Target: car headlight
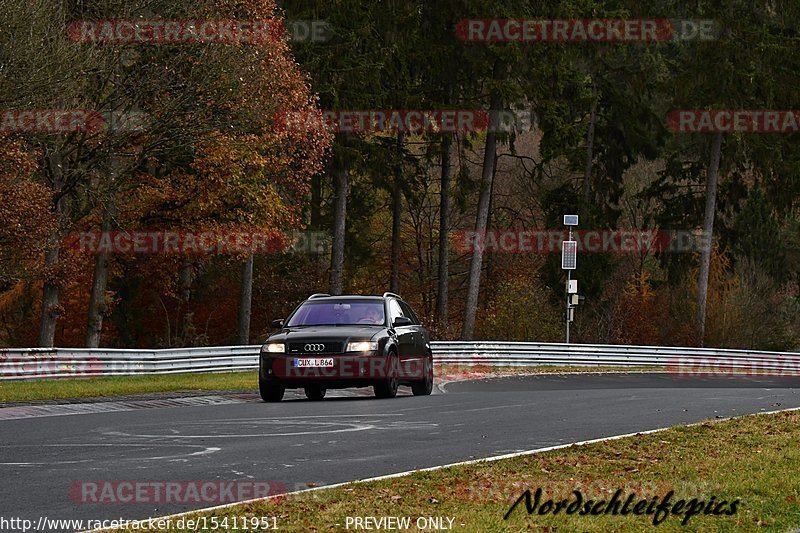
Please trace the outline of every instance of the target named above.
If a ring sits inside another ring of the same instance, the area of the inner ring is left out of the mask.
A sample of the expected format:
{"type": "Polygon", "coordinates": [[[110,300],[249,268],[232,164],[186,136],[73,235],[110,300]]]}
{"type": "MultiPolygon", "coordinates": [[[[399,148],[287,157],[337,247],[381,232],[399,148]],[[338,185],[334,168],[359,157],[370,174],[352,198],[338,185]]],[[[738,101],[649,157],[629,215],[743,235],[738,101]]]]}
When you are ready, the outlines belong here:
{"type": "Polygon", "coordinates": [[[355,342],[349,342],[346,347],[346,352],[361,352],[376,351],[378,348],[378,342],[360,341],[355,342]]]}
{"type": "Polygon", "coordinates": [[[263,346],[262,351],[270,353],[285,353],[286,351],[284,343],[268,343],[263,346]]]}

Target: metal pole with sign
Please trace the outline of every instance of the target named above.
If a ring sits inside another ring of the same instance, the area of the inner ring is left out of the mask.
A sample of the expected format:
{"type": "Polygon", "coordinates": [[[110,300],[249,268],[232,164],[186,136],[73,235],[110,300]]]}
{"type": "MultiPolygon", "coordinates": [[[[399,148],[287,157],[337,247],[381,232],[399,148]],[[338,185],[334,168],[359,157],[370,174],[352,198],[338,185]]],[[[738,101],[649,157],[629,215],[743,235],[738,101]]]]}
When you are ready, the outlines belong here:
{"type": "MultiPolygon", "coordinates": [[[[577,263],[577,241],[573,240],[572,227],[578,225],[578,215],[564,215],[564,223],[569,229],[569,235],[568,240],[562,242],[562,269],[567,271],[566,298],[566,343],[570,344],[570,323],[572,319],[573,306],[571,304],[571,295],[573,287],[573,281],[571,278],[571,272],[576,269],[577,263]]],[[[575,292],[577,292],[577,280],[575,280],[575,292]]]]}

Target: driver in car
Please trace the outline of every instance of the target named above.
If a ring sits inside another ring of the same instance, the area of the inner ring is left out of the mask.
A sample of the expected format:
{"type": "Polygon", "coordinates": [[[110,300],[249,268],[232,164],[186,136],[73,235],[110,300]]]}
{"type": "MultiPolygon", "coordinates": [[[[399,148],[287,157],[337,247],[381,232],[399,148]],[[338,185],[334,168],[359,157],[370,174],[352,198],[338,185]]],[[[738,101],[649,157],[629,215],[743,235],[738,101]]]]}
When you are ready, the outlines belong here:
{"type": "Polygon", "coordinates": [[[365,309],[364,313],[360,319],[359,318],[359,323],[375,325],[379,325],[383,322],[377,309],[373,306],[370,306],[365,309]]]}

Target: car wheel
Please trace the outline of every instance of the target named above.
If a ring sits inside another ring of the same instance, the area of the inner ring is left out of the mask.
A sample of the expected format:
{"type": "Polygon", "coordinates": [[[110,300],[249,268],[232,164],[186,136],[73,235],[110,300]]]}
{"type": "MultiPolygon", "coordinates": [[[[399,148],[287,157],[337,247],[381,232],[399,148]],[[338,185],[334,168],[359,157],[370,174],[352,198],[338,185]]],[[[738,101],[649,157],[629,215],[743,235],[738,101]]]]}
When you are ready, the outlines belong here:
{"type": "Polygon", "coordinates": [[[428,354],[425,359],[424,366],[424,378],[413,382],[411,386],[413,395],[418,396],[424,396],[432,394],[433,384],[433,362],[432,355],[428,354]]]}
{"type": "Polygon", "coordinates": [[[326,394],[326,388],[317,386],[309,386],[304,388],[305,395],[309,400],[318,401],[322,400],[326,394]]]}
{"type": "Polygon", "coordinates": [[[259,379],[259,390],[261,398],[265,402],[280,402],[283,398],[286,388],[278,384],[269,382],[260,378],[259,379]]]}
{"type": "Polygon", "coordinates": [[[399,362],[397,356],[394,352],[390,352],[389,357],[389,367],[388,376],[383,380],[373,386],[375,396],[379,398],[393,398],[396,396],[399,384],[398,373],[399,362]]]}

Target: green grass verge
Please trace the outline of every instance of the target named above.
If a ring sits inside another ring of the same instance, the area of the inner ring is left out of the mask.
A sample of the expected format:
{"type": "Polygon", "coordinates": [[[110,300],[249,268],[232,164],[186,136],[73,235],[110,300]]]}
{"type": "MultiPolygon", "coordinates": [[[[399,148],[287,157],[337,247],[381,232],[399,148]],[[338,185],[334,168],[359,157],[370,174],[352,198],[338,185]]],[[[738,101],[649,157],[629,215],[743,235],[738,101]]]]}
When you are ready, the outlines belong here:
{"type": "MultiPolygon", "coordinates": [[[[497,461],[460,466],[375,482],[349,484],[342,487],[299,494],[193,515],[233,520],[245,517],[277,517],[277,526],[284,532],[346,531],[347,517],[451,517],[454,531],[588,531],[592,532],[657,530],[662,531],[789,531],[800,526],[800,413],[796,412],[758,415],[671,429],[661,432],[497,461]],[[573,515],[528,515],[522,502],[506,521],[503,517],[515,499],[528,487],[534,492],[540,486],[547,497],[567,497],[576,487],[588,498],[609,499],[617,488],[639,493],[643,498],[664,497],[669,490],[675,491],[672,501],[697,499],[719,503],[740,500],[736,513],[731,516],[697,515],[681,526],[682,516],[671,515],[656,527],[652,516],[618,515],[585,516],[573,515]]],[[[171,527],[170,531],[187,531],[191,529],[171,527]]]]}
{"type": "Polygon", "coordinates": [[[205,373],[89,378],[4,382],[0,384],[0,402],[15,402],[99,397],[104,396],[117,396],[137,394],[180,391],[231,390],[255,390],[257,386],[257,371],[227,373],[205,373]]]}
{"type": "MultiPolygon", "coordinates": [[[[257,377],[255,371],[230,373],[182,374],[68,379],[59,379],[28,381],[0,382],[0,403],[83,398],[180,391],[226,390],[257,390],[257,377]]],[[[568,372],[633,371],[629,369],[608,367],[564,367],[552,366],[530,367],[461,367],[450,365],[437,367],[437,376],[448,380],[468,378],[475,374],[489,373],[494,374],[534,374],[568,372]]]]}

